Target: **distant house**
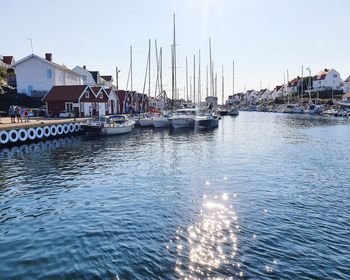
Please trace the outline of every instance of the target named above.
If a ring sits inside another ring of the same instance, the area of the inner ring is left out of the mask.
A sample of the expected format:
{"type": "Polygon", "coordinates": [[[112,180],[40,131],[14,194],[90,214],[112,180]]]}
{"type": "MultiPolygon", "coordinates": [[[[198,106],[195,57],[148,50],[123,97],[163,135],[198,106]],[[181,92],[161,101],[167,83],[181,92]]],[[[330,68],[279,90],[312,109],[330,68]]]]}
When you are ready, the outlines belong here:
{"type": "Polygon", "coordinates": [[[350,76],[345,80],[344,81],[342,87],[343,92],[345,93],[349,93],[350,91],[350,76]]]}
{"type": "Polygon", "coordinates": [[[108,97],[106,92],[100,87],[92,87],[84,85],[71,85],[69,86],[55,86],[43,97],[42,101],[46,103],[47,109],[50,114],[57,115],[63,111],[72,111],[76,112],[77,116],[81,117],[98,116],[103,116],[108,114],[108,97]]]}
{"type": "Polygon", "coordinates": [[[336,70],[332,69],[324,69],[324,70],[320,72],[316,75],[313,78],[313,89],[314,91],[333,90],[340,90],[341,84],[342,84],[342,80],[340,74],[336,70]]]}
{"type": "Polygon", "coordinates": [[[68,85],[81,85],[81,76],[64,66],[52,62],[52,54],[46,52],[45,59],[33,54],[30,55],[16,62],[11,66],[15,68],[16,72],[17,92],[29,95],[30,96],[44,96],[53,86],[68,85]]]}
{"type": "Polygon", "coordinates": [[[102,75],[100,76],[102,80],[103,79],[105,85],[109,87],[112,87],[113,85],[113,76],[109,75],[102,75]]]}
{"type": "Polygon", "coordinates": [[[284,87],[283,85],[279,86],[276,86],[272,93],[271,94],[271,99],[276,100],[274,99],[279,98],[283,97],[283,93],[284,87]]]}
{"type": "Polygon", "coordinates": [[[346,102],[350,102],[350,92],[346,93],[345,93],[342,98],[342,100],[346,102]]]}
{"type": "Polygon", "coordinates": [[[93,76],[89,70],[87,70],[85,64],[83,67],[77,66],[74,68],[72,70],[82,76],[82,81],[83,85],[89,85],[93,86],[97,85],[97,84],[93,76]]]}
{"type": "Polygon", "coordinates": [[[7,70],[7,83],[9,86],[16,87],[16,75],[14,69],[10,66],[15,63],[15,60],[13,56],[0,56],[0,67],[8,69],[7,70]]]}
{"type": "Polygon", "coordinates": [[[121,109],[119,99],[116,92],[110,88],[108,88],[104,90],[107,92],[108,96],[108,113],[111,114],[118,114],[122,112],[121,109]]]}

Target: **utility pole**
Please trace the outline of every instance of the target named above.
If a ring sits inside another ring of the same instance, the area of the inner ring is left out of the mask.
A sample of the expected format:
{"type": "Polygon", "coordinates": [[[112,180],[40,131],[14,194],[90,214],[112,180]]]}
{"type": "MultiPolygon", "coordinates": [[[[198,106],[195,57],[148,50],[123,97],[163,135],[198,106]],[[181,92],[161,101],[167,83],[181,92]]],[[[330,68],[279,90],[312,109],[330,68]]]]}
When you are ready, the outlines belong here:
{"type": "Polygon", "coordinates": [[[118,93],[119,85],[119,72],[122,70],[118,70],[118,67],[116,67],[116,89],[118,93]]]}

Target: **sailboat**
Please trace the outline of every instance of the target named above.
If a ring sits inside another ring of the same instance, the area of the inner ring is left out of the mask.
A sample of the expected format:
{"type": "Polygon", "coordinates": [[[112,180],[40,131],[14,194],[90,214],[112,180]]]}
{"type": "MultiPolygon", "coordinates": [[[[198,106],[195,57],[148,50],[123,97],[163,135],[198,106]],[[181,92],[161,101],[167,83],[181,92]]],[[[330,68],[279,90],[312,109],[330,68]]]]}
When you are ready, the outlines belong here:
{"type": "MultiPolygon", "coordinates": [[[[151,72],[150,74],[151,66],[151,39],[149,39],[149,46],[147,62],[146,68],[145,81],[146,83],[147,72],[148,74],[148,93],[149,99],[151,98],[150,91],[151,93],[150,84],[150,80],[151,72]]],[[[145,114],[141,116],[139,120],[139,125],[142,127],[148,127],[153,126],[153,122],[152,118],[149,114],[145,114]]],[[[145,88],[145,82],[144,84],[144,90],[145,88]]]]}
{"type": "MultiPolygon", "coordinates": [[[[231,107],[228,111],[228,115],[231,116],[237,116],[239,115],[239,111],[237,107],[235,106],[231,106],[231,107]]],[[[235,93],[234,88],[234,60],[233,63],[233,74],[232,78],[233,94],[234,96],[234,91],[235,93]]]]}

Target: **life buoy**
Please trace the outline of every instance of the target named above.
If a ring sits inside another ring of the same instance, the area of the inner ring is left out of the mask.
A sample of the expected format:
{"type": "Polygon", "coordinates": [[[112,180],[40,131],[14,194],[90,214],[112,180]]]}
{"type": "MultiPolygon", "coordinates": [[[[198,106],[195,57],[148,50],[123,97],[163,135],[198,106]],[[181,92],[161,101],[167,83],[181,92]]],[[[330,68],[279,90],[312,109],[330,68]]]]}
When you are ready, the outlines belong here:
{"type": "Polygon", "coordinates": [[[45,136],[46,138],[50,136],[51,135],[51,131],[49,126],[45,126],[43,129],[44,134],[44,138],[45,136]]]}
{"type": "Polygon", "coordinates": [[[36,134],[36,130],[35,129],[31,127],[31,129],[30,127],[27,131],[29,140],[30,139],[31,140],[35,140],[37,136],[36,134]]]}
{"type": "Polygon", "coordinates": [[[19,137],[19,135],[17,131],[18,130],[13,130],[9,131],[9,138],[10,142],[14,143],[18,141],[19,137]]]}
{"type": "Polygon", "coordinates": [[[57,133],[58,135],[62,135],[63,133],[63,126],[62,125],[58,125],[57,128],[57,133]]]}
{"type": "Polygon", "coordinates": [[[75,132],[78,132],[79,131],[81,127],[79,123],[75,123],[74,126],[75,132]]]}
{"type": "Polygon", "coordinates": [[[28,135],[27,130],[22,128],[22,130],[21,128],[18,132],[19,138],[19,140],[23,142],[27,140],[28,139],[28,135]]]}
{"type": "Polygon", "coordinates": [[[75,128],[73,123],[70,123],[69,126],[69,132],[72,133],[74,132],[75,128]]]}
{"type": "Polygon", "coordinates": [[[42,127],[37,127],[36,130],[36,136],[39,140],[40,139],[44,136],[44,131],[42,127]]]}
{"type": "Polygon", "coordinates": [[[53,126],[50,126],[50,132],[52,136],[56,136],[57,134],[57,127],[55,125],[51,125],[53,126]]]}
{"type": "Polygon", "coordinates": [[[0,143],[3,144],[7,144],[9,141],[9,135],[7,131],[0,131],[0,143]]]}
{"type": "Polygon", "coordinates": [[[69,132],[69,125],[68,124],[64,124],[63,127],[63,132],[64,134],[68,134],[69,132]]]}

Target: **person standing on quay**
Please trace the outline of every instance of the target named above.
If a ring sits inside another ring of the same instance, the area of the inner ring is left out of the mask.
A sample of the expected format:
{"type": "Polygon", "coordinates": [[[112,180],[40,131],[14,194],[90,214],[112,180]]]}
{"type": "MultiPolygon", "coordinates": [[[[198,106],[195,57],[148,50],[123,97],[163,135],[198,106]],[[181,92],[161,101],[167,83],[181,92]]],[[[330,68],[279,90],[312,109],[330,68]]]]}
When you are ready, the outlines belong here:
{"type": "Polygon", "coordinates": [[[11,119],[11,123],[15,123],[15,109],[13,105],[11,105],[9,109],[9,114],[11,119]]]}
{"type": "Polygon", "coordinates": [[[15,110],[18,124],[19,122],[23,123],[21,116],[21,109],[18,105],[15,110]]]}
{"type": "Polygon", "coordinates": [[[26,122],[30,121],[28,119],[29,113],[27,109],[24,109],[24,121],[26,122]]]}

